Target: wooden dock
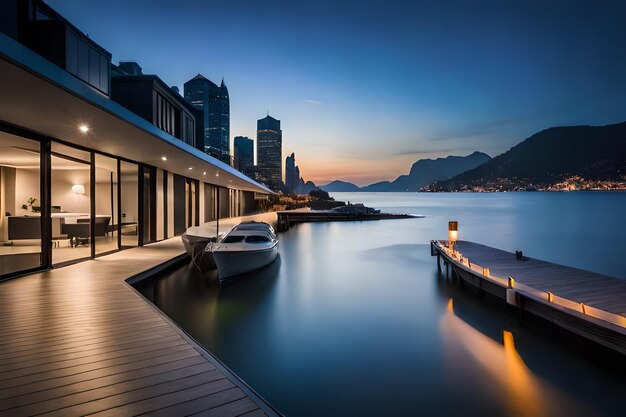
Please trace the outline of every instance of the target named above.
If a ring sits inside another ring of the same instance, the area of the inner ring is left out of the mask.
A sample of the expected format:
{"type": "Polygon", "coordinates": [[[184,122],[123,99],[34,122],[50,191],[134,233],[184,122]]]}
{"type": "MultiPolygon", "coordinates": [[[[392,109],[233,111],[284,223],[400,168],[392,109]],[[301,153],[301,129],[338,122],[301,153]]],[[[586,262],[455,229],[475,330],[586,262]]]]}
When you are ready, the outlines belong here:
{"type": "Polygon", "coordinates": [[[457,241],[452,250],[446,241],[431,241],[431,255],[437,256],[439,269],[443,260],[447,273],[453,272],[461,281],[505,300],[522,312],[528,312],[549,321],[555,325],[626,355],[626,280],[521,256],[521,260],[513,253],[467,241],[457,241]]]}
{"type": "Polygon", "coordinates": [[[282,232],[287,230],[296,223],[317,222],[344,221],[367,221],[391,219],[402,219],[424,217],[420,216],[407,214],[373,213],[345,213],[326,211],[322,211],[304,210],[301,209],[297,210],[281,211],[277,212],[278,217],[277,222],[277,231],[282,232]]]}
{"type": "Polygon", "coordinates": [[[178,237],[143,247],[131,249],[70,266],[34,274],[0,283],[0,416],[24,416],[28,415],[71,416],[85,415],[114,416],[146,415],[258,416],[279,414],[242,381],[142,297],[125,280],[184,255],[182,240],[178,237]]]}

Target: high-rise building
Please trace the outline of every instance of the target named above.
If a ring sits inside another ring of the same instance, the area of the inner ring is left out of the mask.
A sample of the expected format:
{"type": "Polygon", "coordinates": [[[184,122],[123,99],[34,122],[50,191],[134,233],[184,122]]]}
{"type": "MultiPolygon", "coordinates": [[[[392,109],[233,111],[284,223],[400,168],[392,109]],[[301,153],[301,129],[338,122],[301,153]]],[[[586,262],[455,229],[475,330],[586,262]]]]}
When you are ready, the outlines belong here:
{"type": "Polygon", "coordinates": [[[282,187],[282,132],[280,128],[280,121],[268,115],[266,117],[257,121],[257,164],[259,180],[271,189],[278,192],[282,187]]]}
{"type": "Polygon", "coordinates": [[[202,115],[201,120],[203,127],[203,140],[198,140],[199,145],[199,149],[229,165],[231,164],[230,153],[230,145],[229,100],[228,90],[222,79],[220,87],[203,76],[199,74],[184,84],[184,97],[191,102],[194,107],[200,111],[202,115]]]}
{"type": "Polygon", "coordinates": [[[293,153],[286,158],[285,171],[285,184],[287,193],[294,193],[299,180],[299,170],[295,162],[295,153],[293,153]]]}
{"type": "Polygon", "coordinates": [[[253,140],[247,137],[241,136],[236,136],[234,139],[234,168],[248,176],[252,174],[254,163],[254,157],[253,140]]]}

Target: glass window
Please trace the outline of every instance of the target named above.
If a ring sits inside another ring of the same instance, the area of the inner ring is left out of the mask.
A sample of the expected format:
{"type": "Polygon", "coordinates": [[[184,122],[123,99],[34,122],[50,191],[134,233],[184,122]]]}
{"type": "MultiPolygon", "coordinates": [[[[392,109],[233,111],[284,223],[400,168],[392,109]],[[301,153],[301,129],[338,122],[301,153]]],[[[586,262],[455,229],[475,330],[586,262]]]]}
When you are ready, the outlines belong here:
{"type": "Polygon", "coordinates": [[[90,163],[91,157],[90,153],[86,151],[56,142],[52,142],[51,150],[53,154],[70,158],[77,159],[86,163],[90,163]]]}
{"type": "Polygon", "coordinates": [[[87,44],[84,40],[77,38],[77,73],[76,75],[83,80],[88,81],[89,73],[89,48],[87,44]]]}
{"type": "Polygon", "coordinates": [[[109,77],[110,65],[109,60],[107,56],[100,54],[100,82],[99,86],[100,90],[108,94],[109,92],[109,77]]]}
{"type": "Polygon", "coordinates": [[[252,235],[254,236],[250,236],[246,237],[246,243],[265,243],[270,241],[271,240],[267,237],[258,235],[252,235]]]}
{"type": "Polygon", "coordinates": [[[216,209],[217,191],[217,187],[208,183],[204,183],[204,221],[207,222],[212,221],[216,219],[216,209]]]}
{"type": "Polygon", "coordinates": [[[143,203],[142,201],[143,211],[143,244],[146,244],[156,240],[156,230],[153,230],[154,222],[156,219],[155,207],[156,203],[156,197],[153,193],[153,185],[155,185],[155,173],[153,169],[144,166],[142,170],[143,203]]]}
{"type": "Polygon", "coordinates": [[[0,132],[0,276],[41,266],[41,210],[40,187],[40,161],[39,142],[28,140],[2,132],[0,132]]]}
{"type": "MultiPolygon", "coordinates": [[[[81,161],[72,156],[58,153],[59,147],[63,148],[65,145],[53,143],[53,150],[57,151],[51,156],[51,208],[52,238],[52,264],[58,264],[91,257],[91,246],[90,213],[91,209],[90,200],[90,163],[81,161]]],[[[80,153],[85,151],[75,150],[80,153]]]]}
{"type": "Polygon", "coordinates": [[[77,59],[78,61],[77,52],[77,39],[73,32],[69,31],[66,31],[66,70],[73,74],[77,76],[77,59]]]}
{"type": "Polygon", "coordinates": [[[118,198],[117,161],[116,159],[96,154],[95,159],[95,177],[96,181],[95,204],[96,211],[95,224],[95,234],[94,239],[96,246],[96,254],[113,251],[118,249],[118,232],[117,227],[119,219],[118,204],[118,198]]]}
{"type": "Polygon", "coordinates": [[[244,240],[244,236],[231,235],[226,237],[225,237],[222,242],[223,243],[234,243],[243,242],[244,240]]]}
{"type": "Polygon", "coordinates": [[[93,48],[89,48],[89,83],[95,87],[99,88],[100,84],[100,55],[98,51],[93,48]]]}
{"type": "Polygon", "coordinates": [[[121,207],[120,219],[121,231],[121,242],[123,247],[138,246],[138,223],[139,219],[138,204],[138,165],[129,162],[121,161],[120,166],[121,207]]]}

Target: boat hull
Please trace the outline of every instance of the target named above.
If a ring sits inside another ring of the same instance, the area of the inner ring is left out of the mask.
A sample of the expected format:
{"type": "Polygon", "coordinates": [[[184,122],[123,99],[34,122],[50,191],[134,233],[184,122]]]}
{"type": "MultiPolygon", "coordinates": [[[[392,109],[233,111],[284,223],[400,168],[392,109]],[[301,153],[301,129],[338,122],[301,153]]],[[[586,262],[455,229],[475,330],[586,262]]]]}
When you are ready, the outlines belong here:
{"type": "Polygon", "coordinates": [[[210,242],[215,241],[215,237],[210,237],[190,235],[185,233],[181,237],[182,240],[187,253],[191,259],[191,263],[202,272],[216,268],[212,252],[204,250],[210,242]]]}
{"type": "Polygon", "coordinates": [[[266,249],[249,251],[213,251],[214,260],[217,267],[220,281],[221,282],[228,278],[243,274],[263,267],[270,264],[275,261],[278,255],[278,242],[274,246],[266,249]]]}

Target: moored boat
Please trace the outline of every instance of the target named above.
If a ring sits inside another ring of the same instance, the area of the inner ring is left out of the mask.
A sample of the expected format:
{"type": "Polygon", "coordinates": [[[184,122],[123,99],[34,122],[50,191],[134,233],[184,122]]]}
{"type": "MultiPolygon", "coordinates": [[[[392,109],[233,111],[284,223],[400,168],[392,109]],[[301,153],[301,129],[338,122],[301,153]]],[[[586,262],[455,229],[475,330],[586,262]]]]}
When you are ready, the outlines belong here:
{"type": "Polygon", "coordinates": [[[242,222],[229,231],[223,238],[207,247],[206,251],[211,251],[218,270],[220,282],[228,278],[258,269],[274,262],[278,255],[278,242],[274,230],[269,224],[262,222],[242,222]]]}
{"type": "Polygon", "coordinates": [[[214,229],[213,227],[201,226],[195,226],[187,229],[181,237],[185,248],[191,260],[192,265],[193,265],[203,272],[211,269],[215,269],[215,263],[213,259],[212,252],[205,250],[209,244],[217,240],[214,229]]]}

